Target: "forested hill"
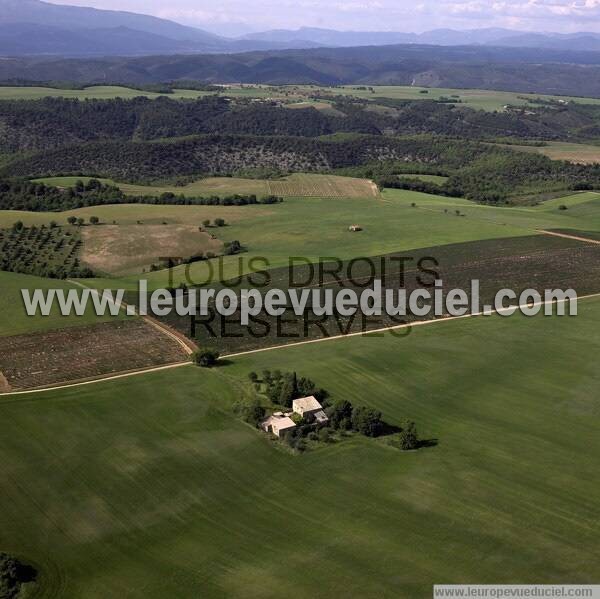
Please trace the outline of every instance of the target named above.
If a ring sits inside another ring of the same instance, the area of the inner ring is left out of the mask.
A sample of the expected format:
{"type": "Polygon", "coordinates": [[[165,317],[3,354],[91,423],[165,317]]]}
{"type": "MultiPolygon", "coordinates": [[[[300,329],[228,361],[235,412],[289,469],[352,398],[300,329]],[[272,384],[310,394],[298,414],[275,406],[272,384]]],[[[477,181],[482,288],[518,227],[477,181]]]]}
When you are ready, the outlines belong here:
{"type": "Polygon", "coordinates": [[[50,149],[79,143],[105,140],[140,141],[213,133],[238,135],[318,137],[342,132],[376,135],[402,135],[427,133],[471,139],[493,140],[513,137],[550,140],[595,139],[600,123],[600,107],[574,104],[565,105],[551,104],[508,112],[494,113],[474,110],[461,105],[429,101],[376,101],[387,105],[384,110],[372,110],[370,102],[339,97],[332,105],[333,110],[320,111],[314,108],[292,109],[266,102],[236,101],[214,96],[192,101],[180,101],[168,99],[98,100],[83,101],[54,98],[31,101],[0,101],[0,153],[50,149]]]}
{"type": "Polygon", "coordinates": [[[186,139],[157,142],[98,142],[65,147],[52,151],[41,152],[19,159],[0,169],[0,176],[38,177],[77,173],[107,177],[120,181],[147,183],[156,182],[158,172],[161,179],[182,180],[213,175],[242,175],[254,171],[286,173],[293,172],[346,172],[375,179],[381,186],[400,187],[464,197],[483,202],[502,202],[535,189],[539,192],[572,189],[600,189],[600,165],[588,166],[553,161],[541,155],[520,153],[488,144],[430,136],[402,137],[376,136],[344,136],[340,138],[326,139],[299,137],[210,135],[186,139]],[[420,167],[445,171],[449,178],[444,185],[423,189],[423,183],[402,177],[402,165],[410,165],[412,169],[420,167]]]}
{"type": "Polygon", "coordinates": [[[7,58],[0,61],[0,80],[21,79],[37,81],[68,80],[85,83],[95,83],[107,81],[139,84],[187,79],[219,83],[236,82],[282,84],[286,83],[343,84],[369,84],[428,85],[435,87],[474,88],[569,95],[600,96],[600,53],[562,50],[462,46],[450,48],[415,44],[375,47],[319,49],[261,52],[227,55],[200,55],[89,59],[7,58]]]}

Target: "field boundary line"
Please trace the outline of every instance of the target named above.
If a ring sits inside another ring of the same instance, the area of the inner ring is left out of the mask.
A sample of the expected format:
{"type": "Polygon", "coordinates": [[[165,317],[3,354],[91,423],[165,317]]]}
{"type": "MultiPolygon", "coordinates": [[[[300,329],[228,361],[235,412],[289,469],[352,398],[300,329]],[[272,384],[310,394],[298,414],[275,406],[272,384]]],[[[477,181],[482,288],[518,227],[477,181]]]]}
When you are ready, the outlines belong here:
{"type": "Polygon", "coordinates": [[[85,380],[81,380],[68,383],[63,383],[26,390],[12,391],[4,393],[0,393],[0,405],[5,397],[39,393],[72,388],[120,379],[144,374],[173,369],[193,364],[189,360],[175,363],[138,369],[127,371],[123,371],[112,374],[104,375],[85,380]]]}
{"type": "Polygon", "coordinates": [[[556,232],[540,229],[536,229],[537,232],[543,234],[563,238],[584,242],[597,245],[600,245],[600,240],[596,240],[584,237],[556,232]]]}
{"type": "MultiPolygon", "coordinates": [[[[259,353],[342,339],[360,336],[361,337],[419,326],[424,326],[471,318],[486,315],[492,315],[521,307],[530,307],[530,305],[519,305],[507,307],[501,310],[492,310],[486,313],[480,312],[458,316],[439,318],[386,327],[369,331],[351,333],[281,345],[274,346],[230,354],[223,354],[222,358],[232,358],[259,353]]],[[[83,381],[28,390],[14,391],[0,394],[0,404],[3,398],[7,397],[52,391],[105,382],[119,379],[192,365],[191,361],[177,363],[124,372],[83,381]]],[[[569,299],[557,301],[535,302],[531,306],[541,306],[553,304],[566,303],[569,299]]],[[[578,297],[576,301],[595,298],[600,298],[600,292],[578,297]]]]}
{"type": "Polygon", "coordinates": [[[188,356],[191,356],[198,348],[196,344],[192,344],[192,342],[187,340],[184,335],[177,332],[155,319],[149,316],[142,316],[143,320],[179,344],[188,356]]]}
{"type": "MultiPolygon", "coordinates": [[[[175,331],[170,327],[147,315],[140,316],[134,306],[130,306],[135,309],[135,314],[144,320],[145,322],[173,340],[181,347],[188,356],[190,356],[198,349],[197,345],[183,335],[175,331]]],[[[89,287],[80,282],[73,280],[67,280],[71,283],[85,289],[89,289],[93,293],[100,296],[100,292],[98,290],[89,287]]],[[[119,302],[119,309],[125,311],[128,316],[133,316],[128,313],[129,304],[123,301],[119,302]]]]}
{"type": "MultiPolygon", "coordinates": [[[[279,349],[329,341],[337,340],[345,338],[361,336],[367,336],[388,331],[405,329],[413,327],[431,325],[437,323],[447,322],[481,316],[499,314],[503,312],[524,307],[551,305],[555,304],[564,303],[571,300],[555,300],[543,302],[538,302],[528,305],[526,304],[522,305],[510,306],[500,310],[493,310],[484,313],[483,311],[459,316],[452,316],[419,321],[375,329],[368,331],[363,331],[338,335],[330,337],[308,340],[294,343],[286,344],[231,354],[224,354],[223,358],[231,358],[279,349]]],[[[578,297],[576,301],[600,297],[600,293],[596,293],[578,297]]]]}

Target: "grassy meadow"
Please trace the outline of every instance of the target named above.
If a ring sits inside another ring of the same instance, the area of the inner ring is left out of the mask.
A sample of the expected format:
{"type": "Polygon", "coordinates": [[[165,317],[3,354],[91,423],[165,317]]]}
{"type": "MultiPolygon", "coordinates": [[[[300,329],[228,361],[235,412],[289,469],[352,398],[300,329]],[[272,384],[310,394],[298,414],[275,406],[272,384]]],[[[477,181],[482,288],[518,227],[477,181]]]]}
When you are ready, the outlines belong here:
{"type": "Polygon", "coordinates": [[[329,90],[334,94],[340,93],[366,99],[387,98],[406,100],[438,100],[443,97],[458,101],[471,108],[489,111],[503,111],[506,105],[526,106],[531,104],[529,100],[534,101],[539,98],[545,101],[552,100],[557,101],[561,100],[589,104],[600,104],[600,99],[569,96],[558,96],[489,90],[442,88],[427,88],[415,86],[373,86],[374,94],[367,89],[360,90],[355,86],[346,86],[329,90]]]}
{"type": "MultiPolygon", "coordinates": [[[[189,196],[200,195],[198,196],[211,195],[252,194],[264,196],[269,194],[268,182],[264,180],[227,177],[201,179],[183,186],[169,185],[162,185],[152,186],[123,183],[118,183],[112,180],[103,178],[99,179],[103,184],[117,185],[125,194],[135,196],[145,195],[157,197],[164,193],[184,194],[189,196]]],[[[72,187],[80,180],[87,183],[91,177],[49,177],[34,180],[58,187],[72,187]]]]}
{"type": "Polygon", "coordinates": [[[445,176],[427,174],[413,173],[404,173],[399,176],[406,177],[421,180],[421,181],[434,183],[438,185],[441,185],[447,181],[449,177],[445,176]]]}
{"type": "Polygon", "coordinates": [[[553,142],[549,141],[543,146],[521,146],[512,144],[505,146],[510,149],[527,152],[543,154],[553,160],[562,160],[582,164],[591,164],[600,163],[600,145],[564,142],[553,142]]]}
{"type": "Polygon", "coordinates": [[[597,583],[599,521],[600,412],[596,400],[600,379],[595,363],[575,357],[597,355],[600,350],[600,300],[582,301],[578,318],[476,318],[416,328],[408,337],[372,336],[339,340],[240,357],[211,372],[190,367],[67,390],[0,399],[3,434],[0,438],[0,524],[4,550],[31,560],[41,569],[38,597],[209,597],[278,598],[284,585],[289,597],[430,597],[434,583],[597,583]],[[332,397],[377,407],[391,424],[414,418],[422,438],[437,441],[435,446],[407,454],[387,446],[384,440],[354,438],[297,456],[277,449],[261,434],[231,416],[231,405],[247,386],[246,373],[266,368],[299,371],[330,391],[332,397]]]}
{"type": "Polygon", "coordinates": [[[557,224],[552,228],[564,228],[575,229],[583,231],[600,231],[600,194],[596,192],[583,192],[580,193],[547,201],[535,207],[534,210],[540,213],[551,215],[556,218],[557,224]]]}
{"type": "MultiPolygon", "coordinates": [[[[93,215],[98,216],[103,223],[123,225],[172,224],[201,224],[204,219],[224,218],[229,225],[215,231],[220,241],[238,240],[248,249],[243,255],[227,257],[215,263],[202,262],[145,275],[151,288],[162,287],[183,282],[201,283],[216,278],[231,278],[253,269],[248,263],[252,258],[265,257],[270,267],[286,266],[290,256],[301,256],[313,260],[329,256],[349,259],[359,256],[373,256],[399,251],[467,241],[529,235],[540,229],[559,229],[600,230],[600,195],[592,192],[577,194],[531,207],[514,208],[483,206],[469,201],[400,190],[385,190],[378,198],[360,199],[288,198],[281,204],[265,206],[257,205],[237,207],[211,206],[112,205],[88,208],[62,213],[27,213],[11,211],[0,212],[0,226],[7,227],[17,220],[22,220],[26,225],[48,223],[52,220],[63,222],[71,215],[88,219],[93,215]],[[363,231],[351,234],[347,228],[353,224],[362,225],[363,231]],[[562,203],[570,207],[565,211],[558,210],[562,203]]],[[[138,276],[115,279],[94,279],[89,282],[99,287],[122,285],[127,288],[135,288],[138,276]]],[[[265,268],[262,262],[256,264],[256,268],[265,268]]]]}
{"type": "MultiPolygon", "coordinates": [[[[126,195],[137,196],[152,196],[157,197],[164,193],[182,194],[190,197],[197,196],[227,196],[237,194],[253,194],[259,197],[274,195],[282,197],[337,197],[341,198],[372,197],[378,194],[376,187],[370,180],[330,175],[296,173],[276,180],[253,179],[230,177],[208,177],[182,186],[168,185],[149,186],[115,182],[109,179],[100,179],[101,183],[118,186],[126,195]]],[[[72,187],[79,181],[88,182],[91,177],[48,177],[34,180],[58,187],[72,187]]]]}
{"type": "Polygon", "coordinates": [[[502,111],[506,105],[527,106],[537,99],[596,104],[600,103],[600,99],[571,96],[556,96],[544,94],[533,94],[474,89],[436,88],[427,88],[415,86],[373,86],[374,92],[367,89],[357,89],[362,86],[325,87],[310,85],[299,85],[275,86],[244,84],[246,85],[223,85],[221,92],[207,92],[175,89],[171,94],[164,94],[142,91],[120,86],[94,86],[78,90],[70,90],[41,87],[20,87],[0,86],[0,100],[39,99],[46,97],[60,97],[80,99],[109,99],[120,98],[127,99],[142,96],[152,99],[163,96],[175,99],[192,99],[217,93],[234,98],[278,99],[288,103],[288,108],[296,108],[312,106],[319,110],[332,111],[331,106],[327,102],[315,100],[309,97],[316,92],[334,95],[349,95],[366,99],[387,98],[405,100],[438,100],[445,97],[475,109],[490,111],[502,111]]]}
{"type": "Polygon", "coordinates": [[[0,271],[0,336],[8,336],[92,324],[99,322],[112,320],[111,316],[101,317],[96,316],[91,309],[87,310],[86,314],[80,317],[76,316],[62,316],[55,305],[48,317],[41,316],[27,317],[21,293],[22,288],[32,291],[36,289],[46,290],[53,289],[79,289],[76,285],[63,281],[7,272],[0,271]]]}
{"type": "Polygon", "coordinates": [[[96,273],[106,273],[110,275],[129,274],[141,275],[151,269],[152,265],[160,262],[159,257],[179,256],[184,258],[210,252],[215,255],[220,255],[223,251],[223,244],[210,233],[200,231],[198,226],[190,225],[169,225],[165,226],[151,225],[105,225],[84,227],[82,231],[83,250],[80,256],[81,263],[89,267],[96,273]]]}
{"type": "Polygon", "coordinates": [[[45,87],[22,87],[0,86],[0,100],[33,100],[48,97],[59,97],[83,100],[90,99],[130,99],[141,96],[153,99],[164,96],[174,99],[193,99],[207,95],[207,92],[192,90],[175,90],[169,94],[157,93],[138,90],[120,86],[94,86],[78,90],[60,89],[45,87]]]}

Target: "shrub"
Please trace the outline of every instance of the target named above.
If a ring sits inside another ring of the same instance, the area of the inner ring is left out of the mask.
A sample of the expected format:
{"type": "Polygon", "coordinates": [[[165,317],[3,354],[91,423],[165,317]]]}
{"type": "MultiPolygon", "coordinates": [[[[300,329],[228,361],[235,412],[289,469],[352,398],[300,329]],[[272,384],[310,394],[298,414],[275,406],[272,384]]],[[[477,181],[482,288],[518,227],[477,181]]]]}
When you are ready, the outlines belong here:
{"type": "Polygon", "coordinates": [[[215,366],[220,356],[219,352],[215,350],[209,349],[205,349],[203,350],[199,350],[195,352],[192,357],[195,364],[201,367],[206,368],[210,368],[215,366]]]}
{"type": "Polygon", "coordinates": [[[256,427],[265,419],[266,411],[257,398],[253,398],[248,400],[244,400],[235,405],[234,411],[246,422],[256,427]]]}
{"type": "Polygon", "coordinates": [[[239,241],[237,240],[233,240],[225,243],[225,247],[224,254],[227,255],[234,255],[240,253],[243,249],[239,241]]]}
{"type": "Polygon", "coordinates": [[[408,422],[404,427],[400,435],[400,447],[403,451],[407,451],[417,449],[419,444],[418,435],[417,436],[416,426],[414,422],[408,422]]]}
{"type": "Polygon", "coordinates": [[[331,436],[330,432],[328,428],[321,428],[318,432],[318,440],[323,443],[329,443],[331,440],[331,436]]]}
{"type": "Polygon", "coordinates": [[[378,411],[367,407],[361,406],[354,408],[352,415],[352,428],[356,431],[368,437],[378,437],[383,431],[383,427],[382,414],[378,411]]]}
{"type": "Polygon", "coordinates": [[[326,410],[329,419],[329,423],[334,429],[347,430],[351,427],[351,421],[353,409],[352,404],[346,400],[339,400],[332,406],[326,410]]]}

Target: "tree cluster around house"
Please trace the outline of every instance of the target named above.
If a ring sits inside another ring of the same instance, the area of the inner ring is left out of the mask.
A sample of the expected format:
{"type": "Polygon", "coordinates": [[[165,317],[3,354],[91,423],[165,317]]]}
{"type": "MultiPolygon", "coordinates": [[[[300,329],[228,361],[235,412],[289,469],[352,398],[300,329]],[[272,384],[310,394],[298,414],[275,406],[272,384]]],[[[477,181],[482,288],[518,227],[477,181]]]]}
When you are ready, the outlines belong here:
{"type": "Polygon", "coordinates": [[[311,443],[328,443],[347,435],[354,433],[374,438],[393,433],[399,433],[390,445],[403,450],[412,450],[420,447],[415,422],[408,421],[402,429],[386,424],[380,411],[366,406],[355,406],[348,400],[331,401],[327,391],[318,387],[310,378],[300,377],[294,372],[287,372],[264,370],[260,375],[255,372],[249,373],[248,377],[253,387],[253,394],[237,402],[234,408],[235,413],[246,422],[259,429],[271,410],[275,415],[284,413],[274,410],[289,410],[297,399],[314,397],[323,407],[327,421],[321,422],[290,412],[286,414],[295,424],[278,437],[294,450],[301,452],[306,450],[311,443]]]}
{"type": "Polygon", "coordinates": [[[313,381],[307,378],[302,377],[298,378],[295,372],[284,373],[279,370],[263,370],[261,380],[255,373],[251,373],[249,377],[257,392],[266,395],[272,403],[286,408],[290,408],[294,399],[310,396],[314,396],[318,400],[323,402],[327,399],[328,393],[323,389],[318,389],[313,381]]]}

